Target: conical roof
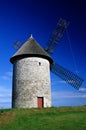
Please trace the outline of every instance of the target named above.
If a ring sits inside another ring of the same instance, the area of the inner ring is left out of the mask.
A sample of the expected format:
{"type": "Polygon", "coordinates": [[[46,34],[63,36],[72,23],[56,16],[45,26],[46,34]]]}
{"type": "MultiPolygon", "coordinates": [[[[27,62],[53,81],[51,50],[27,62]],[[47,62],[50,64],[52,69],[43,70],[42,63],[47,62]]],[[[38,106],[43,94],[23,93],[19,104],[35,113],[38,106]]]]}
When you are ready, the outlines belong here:
{"type": "Polygon", "coordinates": [[[49,60],[50,63],[54,62],[53,61],[46,51],[41,47],[33,37],[30,37],[20,48],[13,56],[10,60],[12,64],[16,59],[26,57],[41,57],[46,59],[49,60]]]}

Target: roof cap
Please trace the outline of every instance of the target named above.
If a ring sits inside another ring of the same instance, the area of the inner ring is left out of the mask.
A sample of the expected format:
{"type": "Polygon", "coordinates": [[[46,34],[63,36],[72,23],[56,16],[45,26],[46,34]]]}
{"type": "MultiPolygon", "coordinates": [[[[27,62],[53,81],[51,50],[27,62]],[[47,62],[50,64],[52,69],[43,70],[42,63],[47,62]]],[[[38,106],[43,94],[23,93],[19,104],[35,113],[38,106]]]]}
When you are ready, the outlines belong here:
{"type": "Polygon", "coordinates": [[[12,64],[16,59],[27,57],[39,57],[44,58],[48,60],[49,60],[50,63],[53,63],[53,60],[52,59],[48,54],[37,42],[33,37],[31,33],[31,35],[30,38],[22,45],[16,53],[12,56],[10,60],[12,64]]]}
{"type": "Polygon", "coordinates": [[[30,38],[33,38],[33,36],[31,32],[30,38]]]}

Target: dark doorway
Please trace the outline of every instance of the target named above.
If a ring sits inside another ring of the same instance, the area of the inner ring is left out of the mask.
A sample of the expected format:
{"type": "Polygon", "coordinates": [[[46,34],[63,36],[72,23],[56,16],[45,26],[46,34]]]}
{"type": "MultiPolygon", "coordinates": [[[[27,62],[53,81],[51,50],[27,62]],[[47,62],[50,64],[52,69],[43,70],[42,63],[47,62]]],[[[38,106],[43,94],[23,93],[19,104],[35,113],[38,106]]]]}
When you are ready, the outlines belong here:
{"type": "Polygon", "coordinates": [[[44,107],[43,104],[43,97],[37,97],[38,108],[43,108],[44,107]]]}

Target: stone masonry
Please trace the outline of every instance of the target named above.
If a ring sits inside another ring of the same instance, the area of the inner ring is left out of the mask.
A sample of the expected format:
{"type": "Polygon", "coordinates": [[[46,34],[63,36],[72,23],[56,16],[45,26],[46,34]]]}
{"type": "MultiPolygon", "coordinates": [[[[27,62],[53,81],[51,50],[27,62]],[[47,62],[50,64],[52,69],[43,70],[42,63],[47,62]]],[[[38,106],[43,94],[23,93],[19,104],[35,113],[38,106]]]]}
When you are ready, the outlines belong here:
{"type": "Polygon", "coordinates": [[[44,100],[43,105],[45,107],[50,107],[51,105],[51,99],[50,76],[50,64],[48,60],[43,58],[35,57],[25,57],[23,58],[17,59],[14,61],[13,68],[13,86],[12,107],[15,108],[36,108],[38,107],[37,102],[37,97],[43,97],[44,100]]]}

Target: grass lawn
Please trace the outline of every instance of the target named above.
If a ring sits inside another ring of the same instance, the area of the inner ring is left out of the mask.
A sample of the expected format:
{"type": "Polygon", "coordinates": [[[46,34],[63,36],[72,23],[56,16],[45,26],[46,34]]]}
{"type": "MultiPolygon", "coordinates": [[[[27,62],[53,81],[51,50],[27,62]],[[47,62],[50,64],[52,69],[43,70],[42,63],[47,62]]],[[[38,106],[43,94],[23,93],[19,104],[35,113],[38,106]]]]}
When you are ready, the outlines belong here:
{"type": "Polygon", "coordinates": [[[82,106],[84,107],[66,107],[52,108],[34,109],[35,108],[29,109],[14,109],[0,110],[0,130],[86,130],[86,106],[82,106]]]}

